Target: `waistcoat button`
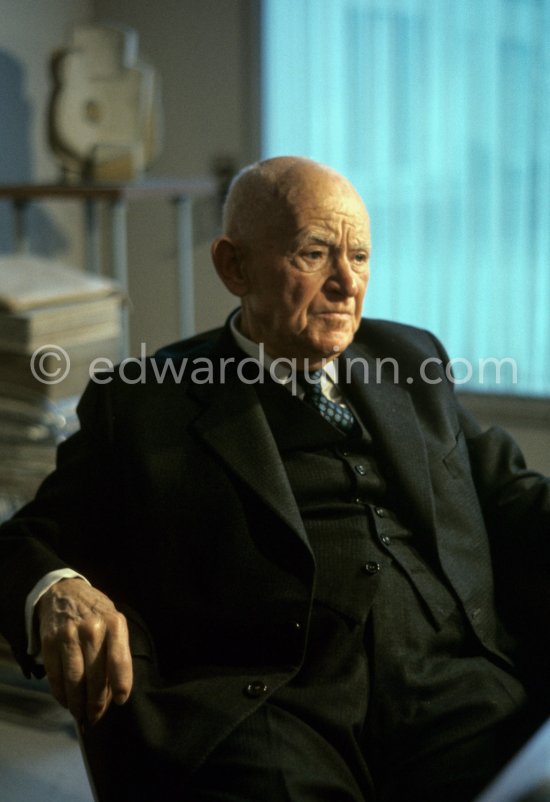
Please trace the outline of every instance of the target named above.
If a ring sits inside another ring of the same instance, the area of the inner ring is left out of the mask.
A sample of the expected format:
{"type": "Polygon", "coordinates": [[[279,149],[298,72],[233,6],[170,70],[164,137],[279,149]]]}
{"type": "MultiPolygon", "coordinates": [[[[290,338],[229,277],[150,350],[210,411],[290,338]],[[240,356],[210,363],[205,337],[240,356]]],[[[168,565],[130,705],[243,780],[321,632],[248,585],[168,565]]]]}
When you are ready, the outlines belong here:
{"type": "Polygon", "coordinates": [[[374,561],[368,561],[363,567],[364,571],[368,574],[374,574],[380,571],[381,567],[379,563],[374,561]]]}
{"type": "Polygon", "coordinates": [[[258,698],[268,692],[269,688],[263,681],[259,680],[255,680],[247,685],[244,690],[245,694],[251,698],[258,698]]]}

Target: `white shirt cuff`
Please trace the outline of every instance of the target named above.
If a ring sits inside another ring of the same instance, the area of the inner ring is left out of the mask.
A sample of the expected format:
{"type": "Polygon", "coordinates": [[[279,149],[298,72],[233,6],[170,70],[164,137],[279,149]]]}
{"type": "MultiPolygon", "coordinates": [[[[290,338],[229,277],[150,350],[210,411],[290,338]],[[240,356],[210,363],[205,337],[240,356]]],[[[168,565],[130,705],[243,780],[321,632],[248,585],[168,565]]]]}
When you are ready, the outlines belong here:
{"type": "Polygon", "coordinates": [[[25,621],[27,640],[27,653],[35,658],[37,663],[41,663],[40,652],[40,644],[34,629],[34,613],[35,607],[39,600],[49,589],[53,585],[63,579],[72,578],[79,578],[90,584],[87,579],[77,572],[69,568],[65,568],[52,571],[48,573],[37,583],[26,597],[25,608],[25,621]]]}

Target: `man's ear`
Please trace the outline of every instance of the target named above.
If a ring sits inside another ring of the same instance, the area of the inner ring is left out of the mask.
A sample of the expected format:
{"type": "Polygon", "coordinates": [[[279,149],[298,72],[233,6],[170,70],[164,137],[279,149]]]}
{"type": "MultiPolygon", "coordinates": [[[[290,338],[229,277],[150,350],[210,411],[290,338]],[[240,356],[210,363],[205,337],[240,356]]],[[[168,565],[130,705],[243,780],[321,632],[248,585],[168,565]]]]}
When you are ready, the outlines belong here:
{"type": "Polygon", "coordinates": [[[248,282],[243,267],[242,257],[239,249],[231,239],[226,236],[220,236],[212,242],[211,251],[212,260],[220,278],[228,290],[234,295],[241,297],[247,293],[248,287],[248,282]]]}

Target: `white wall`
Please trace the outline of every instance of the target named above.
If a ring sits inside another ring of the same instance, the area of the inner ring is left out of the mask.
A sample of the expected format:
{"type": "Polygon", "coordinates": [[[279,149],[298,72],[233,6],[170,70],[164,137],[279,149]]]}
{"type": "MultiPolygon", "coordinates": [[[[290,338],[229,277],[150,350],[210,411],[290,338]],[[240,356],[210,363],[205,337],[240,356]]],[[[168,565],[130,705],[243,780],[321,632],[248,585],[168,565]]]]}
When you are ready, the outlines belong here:
{"type": "MultiPolygon", "coordinates": [[[[155,175],[193,176],[209,174],[216,158],[228,157],[239,167],[257,158],[257,114],[251,95],[258,74],[253,65],[257,43],[253,32],[255,3],[247,0],[127,0],[95,0],[96,21],[112,21],[127,24],[139,32],[141,56],[157,69],[162,79],[165,120],[165,140],[162,155],[150,172],[155,175]]],[[[133,352],[137,352],[140,343],[145,340],[149,352],[159,345],[178,338],[177,323],[173,219],[164,203],[137,202],[129,208],[129,247],[131,300],[134,306],[132,333],[133,352]]],[[[210,263],[209,242],[218,230],[218,204],[199,204],[196,210],[195,241],[196,322],[198,331],[219,325],[235,303],[220,284],[210,263]]]]}
{"type": "Polygon", "coordinates": [[[53,51],[61,45],[72,25],[91,18],[93,11],[93,0],[0,0],[0,49],[21,63],[24,71],[24,93],[33,110],[30,122],[29,140],[31,145],[33,176],[37,180],[50,178],[55,174],[56,168],[47,148],[45,134],[45,117],[50,88],[49,60],[53,51]]]}
{"type": "MultiPolygon", "coordinates": [[[[47,108],[51,88],[49,63],[52,52],[62,45],[72,25],[92,18],[93,0],[0,0],[0,183],[56,180],[58,173],[57,167],[47,145],[47,108]]],[[[78,265],[82,264],[82,239],[81,210],[73,204],[47,203],[32,211],[33,245],[47,251],[60,250],[66,259],[78,265]]],[[[0,249],[7,250],[13,245],[12,238],[11,211],[7,201],[0,204],[0,249]]]]}

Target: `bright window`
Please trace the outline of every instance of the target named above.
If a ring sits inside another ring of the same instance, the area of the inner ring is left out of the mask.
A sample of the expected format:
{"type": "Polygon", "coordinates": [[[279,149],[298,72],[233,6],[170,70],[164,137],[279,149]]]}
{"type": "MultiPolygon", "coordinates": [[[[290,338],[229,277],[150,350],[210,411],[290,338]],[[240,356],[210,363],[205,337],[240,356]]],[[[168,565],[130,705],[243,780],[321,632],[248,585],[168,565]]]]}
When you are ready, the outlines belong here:
{"type": "Polygon", "coordinates": [[[388,318],[429,328],[441,338],[455,361],[458,382],[472,376],[463,388],[550,396],[550,0],[263,0],[263,156],[296,153],[326,162],[350,177],[370,208],[373,230],[372,275],[364,310],[367,316],[388,318]]]}

